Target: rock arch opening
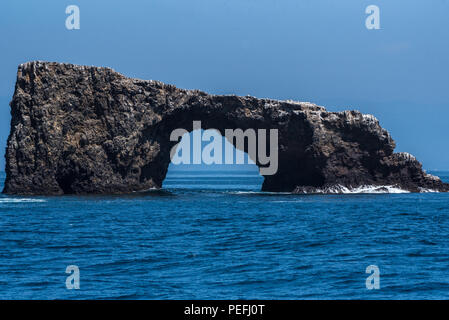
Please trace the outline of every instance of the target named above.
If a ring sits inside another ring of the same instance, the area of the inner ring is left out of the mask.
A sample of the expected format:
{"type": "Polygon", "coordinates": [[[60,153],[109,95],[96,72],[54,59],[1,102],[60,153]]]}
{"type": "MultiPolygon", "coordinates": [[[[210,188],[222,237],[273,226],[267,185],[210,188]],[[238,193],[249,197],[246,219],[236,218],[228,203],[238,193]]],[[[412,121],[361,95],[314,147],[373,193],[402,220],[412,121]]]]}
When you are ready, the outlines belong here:
{"type": "MultiPolygon", "coordinates": [[[[180,142],[174,147],[175,151],[171,159],[162,187],[168,189],[198,189],[221,190],[246,191],[261,191],[264,178],[260,175],[259,168],[249,154],[243,151],[238,149],[233,145],[223,136],[218,131],[212,130],[197,129],[184,134],[180,142]]],[[[245,147],[248,148],[248,140],[245,147]]]]}

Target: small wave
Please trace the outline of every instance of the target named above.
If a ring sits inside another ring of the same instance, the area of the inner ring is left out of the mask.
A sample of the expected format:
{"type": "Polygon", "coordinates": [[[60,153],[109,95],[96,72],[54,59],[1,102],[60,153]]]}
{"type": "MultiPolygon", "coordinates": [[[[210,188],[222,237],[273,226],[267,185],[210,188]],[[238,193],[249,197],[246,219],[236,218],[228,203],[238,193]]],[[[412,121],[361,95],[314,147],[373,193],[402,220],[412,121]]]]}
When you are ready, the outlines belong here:
{"type": "Polygon", "coordinates": [[[233,194],[259,194],[263,192],[251,191],[231,191],[226,193],[233,194]]]}
{"type": "Polygon", "coordinates": [[[150,188],[138,191],[134,191],[131,193],[140,193],[153,192],[157,191],[156,192],[161,190],[161,188],[153,187],[150,188]]]}
{"type": "Polygon", "coordinates": [[[229,191],[228,194],[245,194],[262,195],[289,195],[293,193],[289,192],[274,192],[256,191],[229,191]]]}
{"type": "Polygon", "coordinates": [[[397,187],[391,186],[363,186],[356,188],[352,189],[344,188],[347,189],[342,192],[344,193],[396,193],[411,193],[408,191],[397,187]]]}
{"type": "Polygon", "coordinates": [[[439,193],[439,191],[438,190],[423,188],[419,188],[420,192],[423,193],[439,193]]]}
{"type": "Polygon", "coordinates": [[[345,186],[340,185],[336,185],[323,188],[297,188],[294,193],[301,194],[393,194],[410,193],[410,191],[399,188],[395,186],[388,185],[382,186],[369,185],[361,186],[353,188],[349,188],[345,186]]]}
{"type": "MultiPolygon", "coordinates": [[[[318,188],[313,188],[309,190],[302,190],[294,192],[275,192],[253,191],[235,191],[227,192],[230,194],[244,194],[267,195],[281,195],[304,194],[393,194],[410,193],[410,191],[406,190],[393,186],[362,186],[354,188],[350,188],[339,185],[335,185],[337,186],[327,187],[322,189],[318,188]]],[[[421,192],[432,192],[434,191],[428,190],[421,192]]]]}
{"type": "Polygon", "coordinates": [[[41,199],[23,198],[0,198],[0,203],[38,203],[47,202],[47,200],[41,199]]]}

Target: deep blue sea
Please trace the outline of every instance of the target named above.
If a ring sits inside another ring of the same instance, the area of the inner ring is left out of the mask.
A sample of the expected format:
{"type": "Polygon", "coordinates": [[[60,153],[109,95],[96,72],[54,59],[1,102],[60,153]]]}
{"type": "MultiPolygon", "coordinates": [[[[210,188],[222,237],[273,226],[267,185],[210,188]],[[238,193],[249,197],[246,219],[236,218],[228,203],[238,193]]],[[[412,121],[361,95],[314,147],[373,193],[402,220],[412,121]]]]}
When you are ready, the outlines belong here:
{"type": "MultiPolygon", "coordinates": [[[[64,196],[60,197],[0,196],[0,299],[445,299],[449,298],[449,194],[392,194],[300,195],[265,193],[259,192],[262,178],[253,172],[190,172],[170,172],[164,183],[164,190],[121,196],[64,196]],[[65,286],[67,265],[77,265],[80,271],[80,289],[68,290],[65,286]],[[377,265],[380,271],[380,289],[367,290],[365,281],[369,275],[365,271],[368,265],[377,265]]],[[[449,181],[449,173],[435,172],[445,180],[449,181]]],[[[0,174],[2,189],[5,174],[0,174]]]]}

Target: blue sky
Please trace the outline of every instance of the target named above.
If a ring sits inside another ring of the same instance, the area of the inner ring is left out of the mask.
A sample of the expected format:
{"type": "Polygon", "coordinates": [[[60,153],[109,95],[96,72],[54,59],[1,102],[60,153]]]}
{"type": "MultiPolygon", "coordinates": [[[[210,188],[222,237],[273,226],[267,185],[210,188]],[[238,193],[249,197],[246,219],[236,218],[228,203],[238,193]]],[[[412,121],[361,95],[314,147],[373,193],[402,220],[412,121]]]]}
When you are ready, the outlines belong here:
{"type": "Polygon", "coordinates": [[[17,65],[30,60],[42,60],[111,67],[127,76],[160,80],[183,88],[198,89],[217,94],[235,94],[315,102],[332,110],[355,109],[375,115],[390,132],[397,143],[397,151],[407,151],[417,156],[426,169],[449,169],[449,143],[447,127],[449,116],[449,0],[396,0],[344,1],[322,0],[173,0],[126,1],[98,0],[80,1],[42,0],[38,1],[6,0],[0,2],[0,41],[1,45],[0,74],[0,168],[4,167],[3,153],[9,129],[9,102],[13,94],[17,65]],[[65,27],[65,7],[73,4],[78,5],[81,12],[81,29],[69,31],[65,27]],[[381,30],[365,29],[365,8],[372,4],[380,7],[381,30]]]}

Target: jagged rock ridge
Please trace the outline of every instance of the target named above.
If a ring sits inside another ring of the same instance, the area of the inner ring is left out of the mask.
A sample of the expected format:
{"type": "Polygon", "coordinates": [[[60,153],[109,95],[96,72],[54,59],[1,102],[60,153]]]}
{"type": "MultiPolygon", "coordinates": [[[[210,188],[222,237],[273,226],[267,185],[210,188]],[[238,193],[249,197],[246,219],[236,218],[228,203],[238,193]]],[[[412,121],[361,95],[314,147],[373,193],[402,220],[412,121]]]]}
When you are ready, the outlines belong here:
{"type": "Polygon", "coordinates": [[[277,174],[265,177],[262,189],[266,191],[307,192],[330,192],[344,188],[351,189],[364,186],[392,186],[414,192],[429,190],[448,191],[449,187],[438,178],[425,173],[420,163],[411,155],[404,153],[394,153],[395,144],[387,131],[380,126],[376,118],[356,111],[328,112],[322,107],[309,103],[271,100],[248,97],[210,95],[196,90],[184,90],[156,81],[148,81],[128,78],[108,68],[90,67],[37,61],[19,65],[15,90],[11,105],[12,120],[6,155],[6,177],[4,192],[11,194],[46,194],[125,193],[161,187],[170,162],[170,149],[176,143],[169,140],[171,130],[178,128],[191,129],[193,120],[201,120],[203,129],[216,128],[223,134],[225,128],[279,129],[279,168],[277,174]]]}

